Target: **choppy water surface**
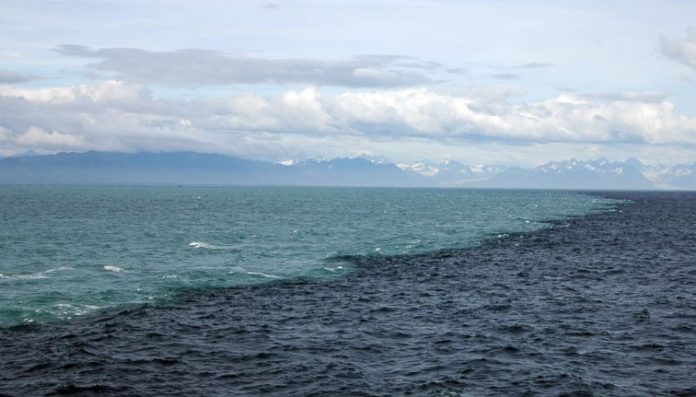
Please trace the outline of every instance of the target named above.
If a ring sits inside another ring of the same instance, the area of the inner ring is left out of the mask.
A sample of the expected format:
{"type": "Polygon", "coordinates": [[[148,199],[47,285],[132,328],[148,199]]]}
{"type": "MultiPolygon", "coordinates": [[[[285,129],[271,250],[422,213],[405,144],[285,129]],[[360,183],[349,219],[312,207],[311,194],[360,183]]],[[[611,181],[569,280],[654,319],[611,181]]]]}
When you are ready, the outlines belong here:
{"type": "MultiPolygon", "coordinates": [[[[340,277],[295,277],[216,288],[181,289],[178,299],[111,310],[66,321],[0,328],[0,395],[19,396],[63,395],[80,396],[623,396],[696,396],[696,219],[696,193],[613,193],[614,211],[596,211],[554,222],[532,231],[495,234],[473,246],[406,253],[332,256],[318,262],[320,267],[344,264],[351,268],[340,277]]],[[[497,192],[480,192],[483,202],[492,203],[497,192]]],[[[191,258],[204,259],[210,253],[193,248],[191,258]]],[[[423,198],[440,191],[422,191],[423,198]]]]}
{"type": "Polygon", "coordinates": [[[350,265],[334,259],[346,255],[372,256],[421,253],[443,248],[472,246],[488,235],[535,230],[545,225],[541,222],[604,208],[610,201],[573,193],[405,189],[290,188],[106,187],[0,187],[0,326],[74,318],[101,309],[127,304],[167,300],[172,294],[191,288],[212,288],[300,277],[333,277],[350,271],[350,265]]]}

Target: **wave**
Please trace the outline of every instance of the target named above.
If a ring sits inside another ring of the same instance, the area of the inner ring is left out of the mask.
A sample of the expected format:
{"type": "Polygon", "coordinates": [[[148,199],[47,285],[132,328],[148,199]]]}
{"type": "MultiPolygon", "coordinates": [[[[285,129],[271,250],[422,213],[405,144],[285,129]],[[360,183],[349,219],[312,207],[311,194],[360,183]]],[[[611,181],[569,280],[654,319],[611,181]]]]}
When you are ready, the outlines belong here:
{"type": "Polygon", "coordinates": [[[59,311],[63,316],[69,315],[80,316],[88,314],[96,311],[102,308],[102,307],[96,305],[82,304],[59,303],[54,305],[55,309],[59,311]]]}
{"type": "Polygon", "coordinates": [[[105,271],[116,272],[120,272],[124,271],[124,269],[120,267],[113,265],[107,265],[103,266],[103,268],[105,271]]]}
{"type": "Polygon", "coordinates": [[[57,267],[59,268],[54,268],[39,272],[34,273],[22,274],[4,274],[0,273],[0,279],[28,280],[33,279],[44,279],[49,278],[50,273],[72,270],[74,269],[71,267],[57,267]]]}
{"type": "Polygon", "coordinates": [[[244,274],[252,276],[267,278],[274,279],[282,279],[283,277],[271,274],[255,271],[247,271],[243,269],[239,268],[237,268],[232,270],[228,273],[233,274],[244,274]]]}
{"type": "Polygon", "coordinates": [[[189,243],[189,247],[190,246],[196,249],[222,250],[226,250],[235,249],[237,248],[233,246],[218,245],[210,244],[210,243],[194,241],[194,242],[189,243]]]}
{"type": "Polygon", "coordinates": [[[283,278],[282,277],[265,273],[259,272],[255,272],[249,271],[244,273],[250,275],[254,276],[258,276],[268,278],[279,279],[283,278]]]}
{"type": "Polygon", "coordinates": [[[321,268],[326,271],[333,272],[341,271],[345,269],[343,266],[339,265],[339,266],[332,267],[334,266],[325,266],[321,268]]]}

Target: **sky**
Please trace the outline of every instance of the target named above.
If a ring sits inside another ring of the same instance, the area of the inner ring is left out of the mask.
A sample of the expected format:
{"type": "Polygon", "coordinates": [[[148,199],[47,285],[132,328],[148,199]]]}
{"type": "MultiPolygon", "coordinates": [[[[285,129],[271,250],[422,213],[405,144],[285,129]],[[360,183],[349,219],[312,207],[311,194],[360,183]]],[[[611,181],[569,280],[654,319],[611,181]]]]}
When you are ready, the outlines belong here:
{"type": "Polygon", "coordinates": [[[690,0],[538,1],[503,0],[455,1],[434,0],[270,1],[167,1],[0,0],[0,156],[68,151],[197,151],[273,161],[362,156],[394,162],[455,160],[466,164],[537,165],[551,160],[637,157],[646,163],[672,165],[696,160],[696,2],[690,0]]]}

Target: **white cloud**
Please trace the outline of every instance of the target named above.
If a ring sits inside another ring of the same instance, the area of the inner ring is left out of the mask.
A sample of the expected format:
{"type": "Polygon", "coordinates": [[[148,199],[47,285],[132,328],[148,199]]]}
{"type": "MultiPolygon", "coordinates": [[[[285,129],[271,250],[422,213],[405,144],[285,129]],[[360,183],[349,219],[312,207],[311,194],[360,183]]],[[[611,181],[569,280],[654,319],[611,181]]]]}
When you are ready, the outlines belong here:
{"type": "Polygon", "coordinates": [[[32,148],[33,147],[40,148],[42,151],[47,150],[78,150],[87,148],[85,140],[80,136],[61,133],[54,131],[48,132],[36,127],[30,127],[27,131],[16,137],[13,142],[20,147],[32,148]]]}
{"type": "Polygon", "coordinates": [[[628,96],[610,100],[564,94],[548,100],[534,103],[521,103],[502,100],[494,102],[482,101],[475,97],[457,96],[443,94],[424,89],[381,92],[344,93],[331,100],[332,112],[347,124],[356,128],[360,126],[390,126],[401,129],[401,134],[454,138],[484,138],[492,140],[506,140],[536,142],[577,142],[696,143],[696,120],[675,115],[673,105],[666,100],[648,102],[628,96]]]}
{"type": "Polygon", "coordinates": [[[94,84],[86,84],[68,87],[46,88],[19,88],[7,86],[0,86],[0,96],[9,97],[20,97],[32,102],[43,102],[66,103],[87,99],[97,101],[134,100],[143,93],[142,89],[137,86],[124,84],[123,82],[112,80],[108,80],[94,84]]]}
{"type": "Polygon", "coordinates": [[[351,91],[336,94],[324,92],[312,87],[271,96],[250,93],[217,99],[179,101],[153,98],[145,87],[116,81],[106,81],[93,84],[68,87],[35,89],[0,86],[0,152],[79,150],[191,150],[226,153],[248,157],[278,160],[318,156],[387,155],[396,160],[433,157],[459,159],[466,155],[492,156],[487,162],[498,162],[496,151],[508,151],[509,160],[532,161],[538,152],[549,158],[553,153],[543,153],[551,147],[602,147],[615,151],[618,144],[649,148],[655,145],[680,145],[691,154],[696,143],[696,119],[677,115],[672,103],[662,96],[652,93],[632,93],[595,95],[563,94],[543,101],[525,102],[513,91],[494,88],[455,94],[423,89],[351,91]]]}

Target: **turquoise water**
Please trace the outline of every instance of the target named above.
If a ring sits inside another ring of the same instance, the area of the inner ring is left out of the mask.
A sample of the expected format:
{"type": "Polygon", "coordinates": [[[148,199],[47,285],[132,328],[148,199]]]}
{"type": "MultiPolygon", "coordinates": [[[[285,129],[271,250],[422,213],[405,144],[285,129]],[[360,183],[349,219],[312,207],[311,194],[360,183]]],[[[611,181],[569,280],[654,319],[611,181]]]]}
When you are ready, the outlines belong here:
{"type": "Polygon", "coordinates": [[[337,277],[350,271],[350,265],[333,259],[345,255],[384,255],[416,253],[448,248],[473,246],[483,239],[507,233],[537,230],[545,226],[544,222],[607,208],[611,201],[571,192],[458,190],[440,189],[402,189],[238,187],[23,187],[0,187],[0,326],[70,319],[96,310],[137,303],[166,301],[180,291],[191,288],[215,288],[297,277],[337,277]]]}

